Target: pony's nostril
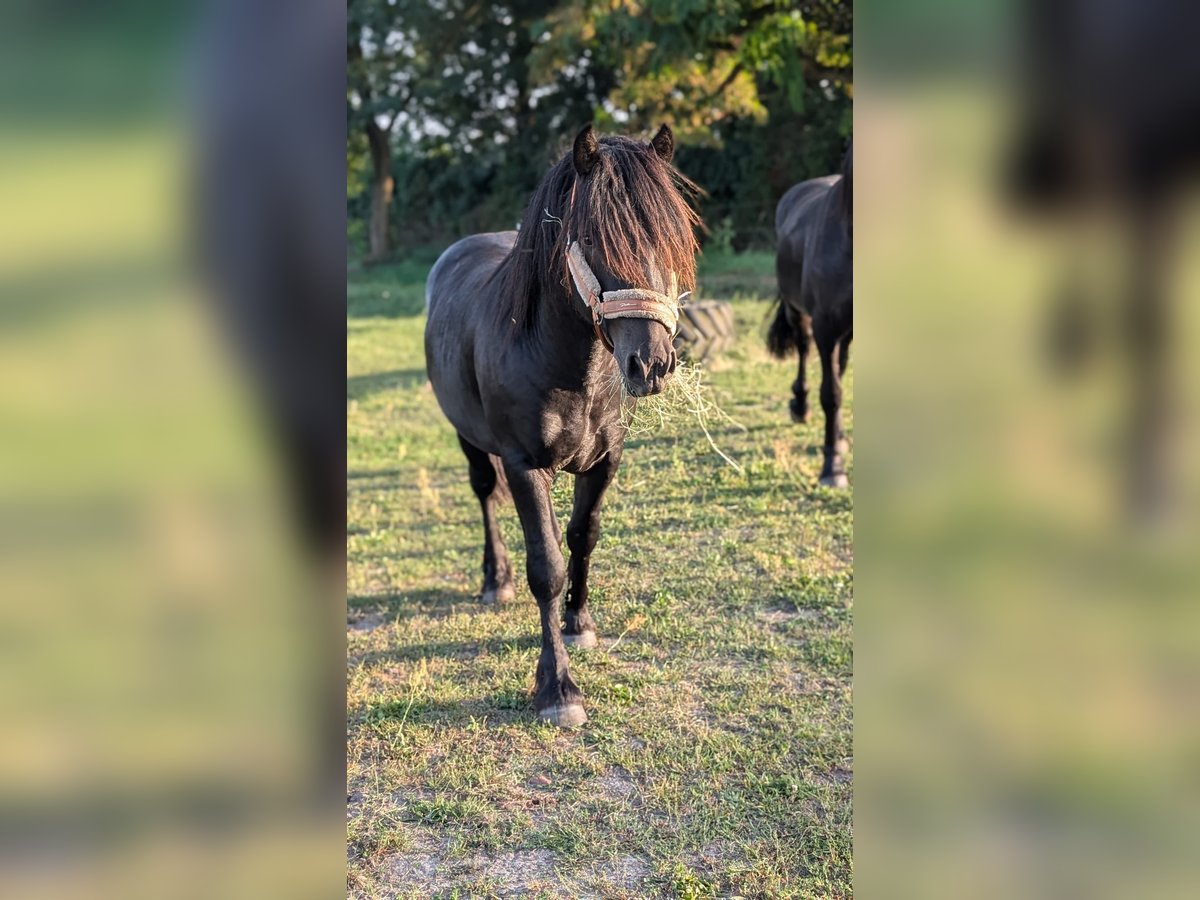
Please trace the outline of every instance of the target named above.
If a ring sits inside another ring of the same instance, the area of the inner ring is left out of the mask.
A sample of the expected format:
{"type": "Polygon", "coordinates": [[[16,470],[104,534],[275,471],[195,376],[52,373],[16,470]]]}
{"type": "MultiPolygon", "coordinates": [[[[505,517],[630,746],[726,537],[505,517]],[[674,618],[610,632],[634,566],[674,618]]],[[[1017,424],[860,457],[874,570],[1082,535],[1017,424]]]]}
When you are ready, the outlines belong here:
{"type": "Polygon", "coordinates": [[[673,374],[676,369],[678,360],[675,352],[672,348],[669,355],[669,360],[667,368],[667,374],[673,374]]]}
{"type": "Polygon", "coordinates": [[[644,378],[647,373],[647,367],[636,354],[630,354],[627,360],[626,367],[627,374],[631,377],[635,377],[644,378]]]}

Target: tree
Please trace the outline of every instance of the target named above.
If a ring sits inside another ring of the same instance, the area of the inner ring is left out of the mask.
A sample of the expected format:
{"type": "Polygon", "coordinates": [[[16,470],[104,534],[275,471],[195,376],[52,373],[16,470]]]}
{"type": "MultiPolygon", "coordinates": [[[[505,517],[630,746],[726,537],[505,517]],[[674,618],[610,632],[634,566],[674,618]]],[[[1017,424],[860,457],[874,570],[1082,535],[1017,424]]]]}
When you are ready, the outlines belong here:
{"type": "Polygon", "coordinates": [[[390,135],[398,116],[399,104],[404,100],[393,95],[392,89],[397,61],[373,38],[388,31],[387,18],[391,4],[377,0],[349,0],[347,11],[347,48],[348,126],[365,134],[371,167],[368,259],[380,259],[389,253],[388,222],[394,185],[391,173],[390,135]]]}
{"type": "Polygon", "coordinates": [[[366,145],[350,136],[347,152],[370,154],[369,257],[378,259],[388,253],[388,212],[394,195],[394,138],[399,133],[409,154],[466,164],[466,157],[478,170],[508,168],[503,180],[520,182],[529,166],[540,167],[546,144],[547,118],[537,112],[538,101],[557,91],[556,105],[582,121],[590,119],[594,96],[580,97],[578,91],[558,91],[572,79],[564,75],[535,86],[529,76],[528,58],[534,47],[534,25],[556,4],[542,0],[511,0],[497,3],[464,0],[349,0],[347,45],[349,118],[351,130],[366,136],[366,145]]]}
{"type": "Polygon", "coordinates": [[[611,88],[597,98],[596,123],[609,130],[649,132],[664,120],[671,123],[680,142],[676,163],[708,191],[701,208],[710,226],[732,235],[736,249],[773,242],[773,208],[780,195],[798,180],[835,171],[850,131],[853,84],[851,3],[836,0],[586,0],[582,5],[557,7],[542,24],[545,33],[530,63],[538,77],[545,77],[587,52],[594,68],[611,71],[611,88]]]}
{"type": "Polygon", "coordinates": [[[530,63],[538,76],[545,77],[588,49],[595,65],[613,70],[615,83],[597,110],[598,122],[648,129],[661,119],[670,121],[682,143],[719,142],[723,125],[741,118],[761,122],[768,117],[761,93],[774,89],[782,90],[791,109],[801,112],[808,97],[815,93],[852,91],[851,6],[838,0],[733,0],[719,4],[698,0],[588,0],[580,5],[563,4],[544,20],[547,38],[539,44],[530,63]]]}
{"type": "Polygon", "coordinates": [[[348,164],[351,211],[367,223],[369,256],[378,260],[390,252],[389,235],[417,243],[438,241],[470,231],[510,227],[547,165],[582,125],[592,120],[608,131],[648,131],[669,120],[681,144],[679,159],[711,172],[721,215],[760,234],[763,223],[733,208],[731,197],[768,205],[781,185],[832,169],[848,129],[852,85],[850,4],[834,0],[546,0],[349,0],[347,45],[349,122],[348,164]],[[737,147],[738,160],[699,155],[702,148],[737,147]]]}
{"type": "Polygon", "coordinates": [[[392,172],[394,131],[406,125],[411,134],[415,123],[421,123],[431,109],[453,98],[453,73],[466,71],[451,60],[455,54],[468,53],[474,19],[489,5],[475,0],[433,0],[424,3],[411,0],[347,0],[347,75],[349,128],[365,135],[370,164],[369,259],[381,259],[389,253],[389,214],[395,186],[392,172]]]}

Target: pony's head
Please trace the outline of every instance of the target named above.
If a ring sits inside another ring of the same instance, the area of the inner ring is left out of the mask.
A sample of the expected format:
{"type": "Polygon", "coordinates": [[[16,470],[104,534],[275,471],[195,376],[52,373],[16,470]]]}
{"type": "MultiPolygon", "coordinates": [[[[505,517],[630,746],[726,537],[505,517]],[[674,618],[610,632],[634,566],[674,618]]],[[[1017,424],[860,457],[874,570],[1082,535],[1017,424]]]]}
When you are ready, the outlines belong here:
{"type": "Polygon", "coordinates": [[[665,124],[648,144],[617,136],[598,139],[590,124],[579,133],[572,148],[571,162],[576,178],[564,223],[568,241],[568,266],[576,300],[584,304],[600,335],[616,359],[627,390],[636,397],[660,392],[676,367],[673,339],[682,293],[690,291],[694,283],[696,217],[679,187],[695,188],[671,167],[674,145],[671,129],[665,124]]]}
{"type": "Polygon", "coordinates": [[[567,293],[577,313],[593,327],[617,361],[627,391],[637,397],[660,392],[675,369],[673,330],[682,296],[694,288],[698,217],[685,197],[700,190],[671,166],[675,141],[665,124],[649,143],[622,137],[598,137],[590,124],[577,135],[571,151],[553,168],[532,199],[513,252],[532,264],[537,283],[512,285],[519,308],[529,322],[538,295],[567,293]]]}

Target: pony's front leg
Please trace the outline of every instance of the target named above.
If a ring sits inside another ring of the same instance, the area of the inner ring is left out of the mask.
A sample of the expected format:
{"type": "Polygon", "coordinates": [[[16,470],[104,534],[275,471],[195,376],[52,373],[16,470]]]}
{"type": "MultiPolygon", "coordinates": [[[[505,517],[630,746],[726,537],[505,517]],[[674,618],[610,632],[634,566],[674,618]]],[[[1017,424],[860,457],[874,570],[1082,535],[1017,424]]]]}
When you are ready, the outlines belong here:
{"type": "Polygon", "coordinates": [[[534,706],[541,718],[554,724],[567,727],[581,725],[587,718],[582,705],[582,693],[570,677],[567,654],[562,635],[560,603],[566,580],[566,567],[557,538],[550,493],[552,473],[547,470],[531,470],[505,462],[505,471],[511,492],[522,523],[526,545],[528,582],[539,607],[542,632],[542,649],[536,673],[534,706]]]}
{"type": "Polygon", "coordinates": [[[574,491],[574,507],[567,531],[567,542],[571,553],[568,565],[568,586],[564,620],[564,639],[569,644],[587,649],[596,646],[595,625],[587,606],[588,594],[587,580],[591,556],[599,536],[599,517],[602,498],[616,473],[622,452],[619,446],[596,466],[576,476],[574,491]]]}

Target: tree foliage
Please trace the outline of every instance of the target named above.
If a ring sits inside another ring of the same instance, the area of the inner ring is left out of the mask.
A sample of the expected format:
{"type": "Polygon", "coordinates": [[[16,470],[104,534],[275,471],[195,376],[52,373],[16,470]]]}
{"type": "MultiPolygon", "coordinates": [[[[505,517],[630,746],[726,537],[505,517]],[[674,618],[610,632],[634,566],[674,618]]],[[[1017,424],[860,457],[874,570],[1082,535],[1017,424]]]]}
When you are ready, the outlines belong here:
{"type": "Polygon", "coordinates": [[[795,181],[834,170],[849,131],[852,88],[851,6],[838,0],[522,0],[349,0],[348,62],[349,78],[348,190],[353,231],[363,232],[376,172],[371,164],[371,133],[383,132],[389,144],[388,170],[396,186],[389,217],[392,235],[404,244],[442,242],[475,230],[513,227],[527,195],[581,125],[594,120],[603,131],[637,133],[669,121],[680,145],[678,164],[710,192],[705,211],[711,226],[728,218],[737,246],[770,242],[764,227],[780,194],[795,181]]]}

